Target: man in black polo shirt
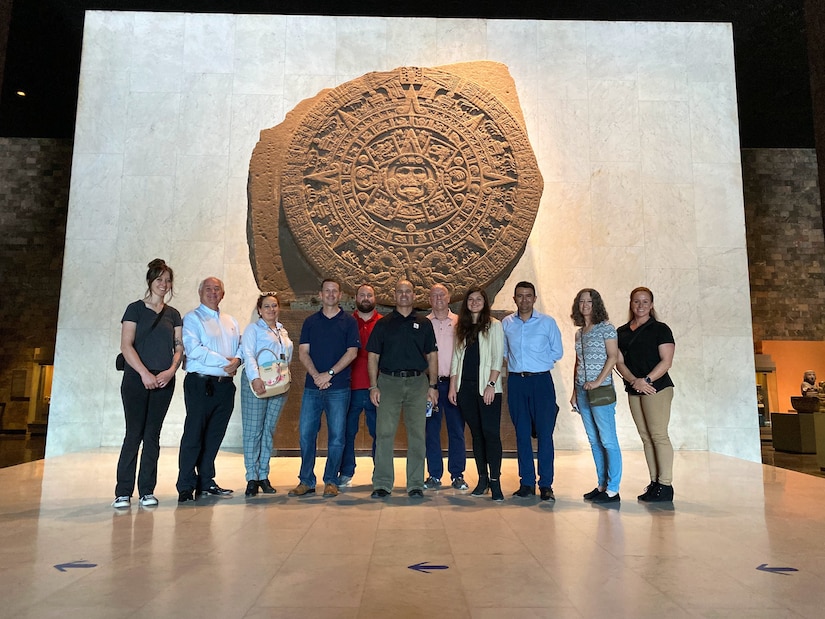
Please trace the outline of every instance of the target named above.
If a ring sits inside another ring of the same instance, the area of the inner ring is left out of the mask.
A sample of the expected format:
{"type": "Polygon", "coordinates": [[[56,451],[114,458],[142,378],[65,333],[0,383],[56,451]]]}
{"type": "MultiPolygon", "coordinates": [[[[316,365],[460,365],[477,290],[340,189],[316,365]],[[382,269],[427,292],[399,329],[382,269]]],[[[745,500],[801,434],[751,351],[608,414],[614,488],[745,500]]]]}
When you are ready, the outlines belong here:
{"type": "Polygon", "coordinates": [[[413,307],[414,287],[408,280],[400,280],[395,287],[396,309],[376,323],[367,345],[371,401],[377,408],[375,465],[374,469],[372,498],[384,498],[391,493],[394,482],[394,468],[393,459],[394,439],[403,407],[407,439],[406,488],[409,496],[415,498],[423,497],[424,475],[426,407],[428,401],[435,405],[438,399],[437,383],[437,346],[432,323],[424,316],[419,316],[413,307]]]}

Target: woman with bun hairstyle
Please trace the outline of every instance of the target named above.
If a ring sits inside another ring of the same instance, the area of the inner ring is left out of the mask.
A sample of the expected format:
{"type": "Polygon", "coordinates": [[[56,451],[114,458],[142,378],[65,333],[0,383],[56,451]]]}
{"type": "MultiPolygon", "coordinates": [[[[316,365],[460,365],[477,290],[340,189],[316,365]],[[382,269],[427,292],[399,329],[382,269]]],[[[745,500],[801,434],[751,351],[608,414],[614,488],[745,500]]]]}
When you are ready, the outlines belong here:
{"type": "Polygon", "coordinates": [[[137,480],[139,502],[142,507],[152,507],[158,504],[154,491],[157,480],[157,467],[159,456],[161,427],[169,407],[175,387],[175,373],[181,362],[183,353],[181,316],[176,309],[166,304],[166,299],[173,293],[173,271],[161,258],[149,262],[146,276],[147,290],[143,298],[128,305],[121,321],[121,352],[125,361],[121,389],[122,401],[125,415],[126,431],[117,467],[117,481],[113,508],[122,509],[130,508],[130,499],[135,487],[138,451],[143,443],[137,480]]]}
{"type": "Polygon", "coordinates": [[[647,502],[668,502],[673,500],[674,493],[672,484],[673,450],[668,431],[674,387],[668,371],[671,366],[675,350],[675,343],[671,329],[664,322],[659,322],[654,308],[652,291],[645,287],[637,287],[630,293],[629,322],[618,329],[619,358],[616,366],[624,380],[632,417],[642,440],[651,482],[637,499],[647,502]]]}

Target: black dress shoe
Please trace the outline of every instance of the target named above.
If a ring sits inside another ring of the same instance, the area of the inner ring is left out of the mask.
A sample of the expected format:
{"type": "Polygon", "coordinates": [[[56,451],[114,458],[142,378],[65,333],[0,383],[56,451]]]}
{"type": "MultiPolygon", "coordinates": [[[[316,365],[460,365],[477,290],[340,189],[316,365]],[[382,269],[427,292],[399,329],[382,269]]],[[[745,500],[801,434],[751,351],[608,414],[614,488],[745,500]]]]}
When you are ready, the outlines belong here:
{"type": "Polygon", "coordinates": [[[550,500],[555,501],[555,497],[553,492],[552,487],[540,487],[540,500],[545,501],[550,500]]]}
{"type": "Polygon", "coordinates": [[[371,495],[371,498],[375,499],[379,499],[388,497],[391,493],[388,491],[384,489],[378,489],[374,490],[371,495]]]}
{"type": "Polygon", "coordinates": [[[423,498],[423,490],[419,488],[414,488],[408,491],[408,496],[411,498],[423,498]]]}
{"type": "Polygon", "coordinates": [[[513,495],[514,496],[525,498],[529,496],[535,496],[535,486],[530,486],[521,484],[517,491],[514,492],[513,495]]]}
{"type": "Polygon", "coordinates": [[[264,479],[257,482],[262,492],[268,494],[274,494],[278,491],[273,487],[268,479],[264,479]]]}
{"type": "Polygon", "coordinates": [[[249,497],[258,495],[258,485],[259,485],[257,480],[249,480],[245,492],[245,496],[249,497]]]}
{"type": "Polygon", "coordinates": [[[231,494],[234,492],[232,489],[224,489],[216,484],[200,491],[202,495],[208,494],[215,496],[223,496],[231,494]]]}
{"type": "Polygon", "coordinates": [[[194,501],[194,496],[192,490],[187,490],[179,493],[178,503],[182,503],[190,501],[194,501]]]}

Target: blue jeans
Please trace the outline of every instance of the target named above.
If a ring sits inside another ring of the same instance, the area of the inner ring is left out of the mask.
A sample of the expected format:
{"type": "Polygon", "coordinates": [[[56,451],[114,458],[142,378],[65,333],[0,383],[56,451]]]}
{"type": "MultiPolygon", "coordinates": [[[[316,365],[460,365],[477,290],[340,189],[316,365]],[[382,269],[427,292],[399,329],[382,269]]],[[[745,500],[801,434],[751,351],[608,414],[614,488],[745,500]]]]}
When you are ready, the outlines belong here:
{"type": "Polygon", "coordinates": [[[595,407],[590,405],[586,393],[581,386],[576,386],[576,399],[583,423],[591,448],[595,464],[599,488],[605,488],[609,491],[618,493],[622,474],[622,458],[617,436],[615,417],[615,402],[608,405],[595,407]]]}
{"type": "Polygon", "coordinates": [[[360,416],[363,409],[365,413],[367,429],[372,439],[372,456],[374,460],[375,453],[376,421],[376,408],[371,402],[369,389],[357,389],[351,391],[350,401],[346,421],[346,435],[341,464],[340,475],[353,477],[356,466],[354,442],[360,427],[360,416]]]}
{"type": "Polygon", "coordinates": [[[552,375],[548,372],[530,376],[522,376],[512,373],[508,376],[508,405],[516,433],[518,467],[521,484],[535,487],[536,483],[536,469],[533,461],[532,432],[535,428],[537,439],[538,481],[540,487],[552,488],[554,477],[554,453],[553,434],[559,408],[557,402],[552,375]]]}
{"type": "Polygon", "coordinates": [[[300,412],[299,429],[301,456],[301,465],[299,475],[299,481],[313,489],[317,483],[314,471],[316,456],[316,443],[320,425],[322,412],[326,413],[328,436],[328,455],[323,477],[324,483],[336,484],[344,446],[346,417],[350,396],[350,389],[320,389],[304,388],[300,412]]]}
{"type": "Polygon", "coordinates": [[[427,467],[429,475],[439,479],[443,476],[444,468],[442,455],[441,438],[442,416],[446,421],[448,436],[448,470],[452,479],[462,477],[466,466],[466,451],[464,427],[464,419],[459,408],[448,401],[449,381],[438,381],[438,411],[434,410],[431,417],[426,419],[426,451],[427,467]]]}

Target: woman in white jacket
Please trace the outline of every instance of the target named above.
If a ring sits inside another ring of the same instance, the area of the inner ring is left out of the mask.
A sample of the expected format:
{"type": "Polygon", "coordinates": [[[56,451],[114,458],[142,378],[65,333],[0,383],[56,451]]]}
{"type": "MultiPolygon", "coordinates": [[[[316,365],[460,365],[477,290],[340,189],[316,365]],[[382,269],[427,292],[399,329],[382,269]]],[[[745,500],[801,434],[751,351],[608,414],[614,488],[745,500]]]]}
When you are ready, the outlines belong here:
{"type": "Polygon", "coordinates": [[[486,293],[482,288],[475,286],[468,289],[460,309],[455,335],[455,347],[453,351],[448,399],[458,406],[471,432],[473,441],[473,452],[478,472],[478,484],[471,494],[475,496],[482,496],[489,490],[494,501],[504,501],[500,480],[502,453],[500,430],[502,399],[502,382],[500,377],[503,360],[503,332],[501,323],[490,315],[490,304],[486,293]]]}

